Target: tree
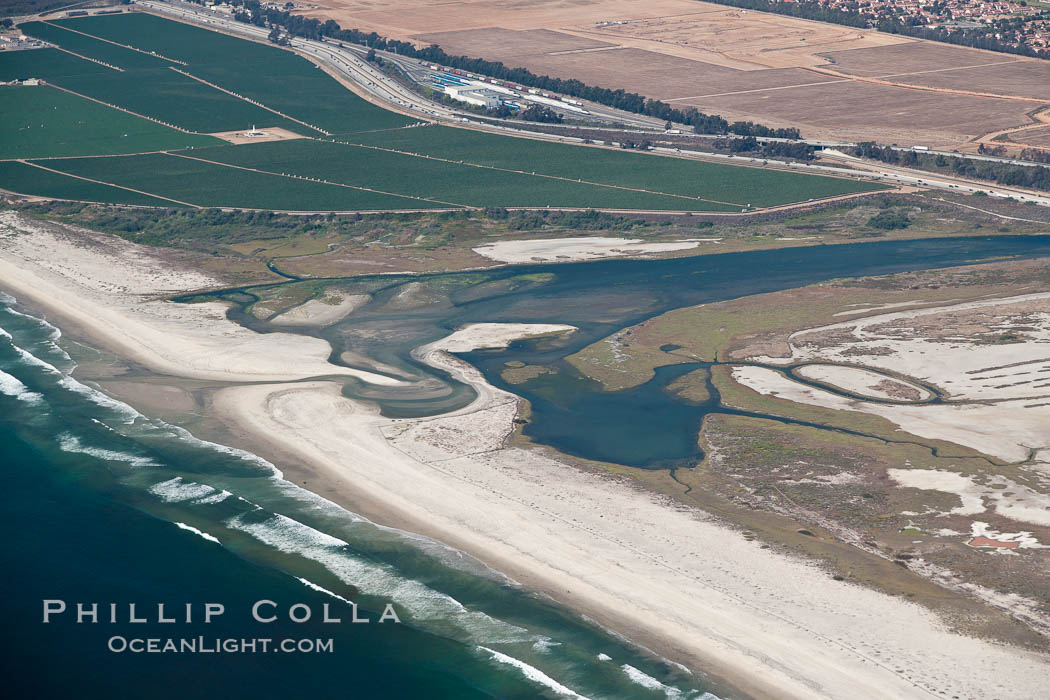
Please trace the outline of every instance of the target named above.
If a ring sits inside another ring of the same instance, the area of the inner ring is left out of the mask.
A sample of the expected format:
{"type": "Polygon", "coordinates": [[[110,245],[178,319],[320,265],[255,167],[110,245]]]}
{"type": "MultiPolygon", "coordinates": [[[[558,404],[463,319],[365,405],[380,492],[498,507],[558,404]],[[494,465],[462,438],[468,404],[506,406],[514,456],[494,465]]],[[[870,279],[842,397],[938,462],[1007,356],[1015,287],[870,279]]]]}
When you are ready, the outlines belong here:
{"type": "Polygon", "coordinates": [[[557,113],[549,107],[533,103],[522,111],[520,116],[523,120],[544,123],[561,123],[563,120],[562,116],[557,113]]]}
{"type": "Polygon", "coordinates": [[[743,138],[730,139],[729,142],[730,151],[735,153],[753,151],[759,149],[759,144],[756,138],[752,136],[748,136],[743,138]]]}
{"type": "Polygon", "coordinates": [[[870,218],[867,224],[869,227],[884,230],[897,230],[907,228],[910,224],[910,220],[907,214],[903,212],[895,210],[886,210],[870,218]]]}

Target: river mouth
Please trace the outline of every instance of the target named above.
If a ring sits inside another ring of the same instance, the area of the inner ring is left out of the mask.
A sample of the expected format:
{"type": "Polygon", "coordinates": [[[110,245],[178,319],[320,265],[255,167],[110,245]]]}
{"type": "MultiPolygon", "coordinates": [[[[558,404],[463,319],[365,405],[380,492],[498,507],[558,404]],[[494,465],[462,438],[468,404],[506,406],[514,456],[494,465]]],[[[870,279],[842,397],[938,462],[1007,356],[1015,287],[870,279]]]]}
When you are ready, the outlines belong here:
{"type": "MultiPolygon", "coordinates": [[[[516,265],[479,271],[421,275],[393,275],[292,281],[188,296],[179,301],[228,301],[231,318],[259,332],[293,332],[325,338],[333,345],[332,362],[399,378],[399,386],[381,386],[348,380],[343,394],[375,402],[386,416],[398,419],[434,415],[467,406],[476,396],[474,390],[413,357],[413,350],[470,323],[566,323],[579,329],[570,334],[516,342],[502,350],[459,353],[460,357],[480,369],[488,382],[525,398],[532,407],[523,433],[533,441],[585,459],[653,469],[690,467],[704,458],[697,438],[705,415],[727,412],[784,421],[778,416],[742,413],[724,405],[708,378],[703,400],[688,400],[668,386],[690,372],[711,367],[702,363],[677,364],[683,359],[668,353],[668,366],[659,367],[651,381],[623,391],[609,392],[568,365],[564,358],[620,330],[672,309],[806,286],[830,280],[970,265],[989,259],[1023,259],[1050,256],[1050,235],[872,242],[654,260],[609,260],[551,265],[516,265]],[[269,324],[268,320],[280,312],[281,299],[314,298],[330,286],[368,295],[370,300],[342,321],[321,329],[269,324]],[[507,367],[544,367],[550,371],[511,384],[502,377],[507,367]]],[[[776,367],[798,381],[833,392],[826,382],[808,379],[794,367],[776,367]]],[[[941,401],[934,390],[923,402],[941,401]]]]}

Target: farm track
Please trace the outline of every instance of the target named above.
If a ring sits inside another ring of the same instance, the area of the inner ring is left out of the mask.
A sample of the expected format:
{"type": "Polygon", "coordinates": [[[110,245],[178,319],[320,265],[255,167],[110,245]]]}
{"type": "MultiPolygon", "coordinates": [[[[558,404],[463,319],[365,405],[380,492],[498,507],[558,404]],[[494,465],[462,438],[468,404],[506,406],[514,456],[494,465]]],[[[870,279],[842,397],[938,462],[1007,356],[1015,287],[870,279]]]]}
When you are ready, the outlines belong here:
{"type": "Polygon", "coordinates": [[[744,207],[744,204],[678,194],[640,188],[635,188],[547,174],[475,163],[416,153],[371,145],[353,143],[344,141],[333,140],[329,142],[352,147],[363,148],[392,153],[452,164],[549,179],[606,188],[695,201],[700,201],[729,206],[744,207]]]}
{"type": "Polygon", "coordinates": [[[168,67],[172,70],[184,76],[243,101],[266,110],[286,119],[307,127],[326,136],[331,136],[331,134],[323,129],[296,118],[292,117],[266,105],[238,94],[194,75],[186,71],[173,67],[168,67]]]}
{"type": "Polygon", "coordinates": [[[100,180],[90,178],[56,170],[47,167],[31,161],[23,159],[16,160],[25,165],[38,168],[55,174],[81,180],[114,188],[128,191],[153,198],[165,200],[181,205],[197,209],[203,208],[201,206],[152,193],[100,180]]]}
{"type": "Polygon", "coordinates": [[[188,65],[187,63],[177,59],[169,58],[160,54],[149,52],[127,45],[63,26],[44,20],[39,20],[44,24],[59,29],[77,34],[99,41],[114,45],[122,48],[140,53],[153,58],[157,58],[184,66],[188,65]]]}
{"type": "MultiPolygon", "coordinates": [[[[881,77],[854,76],[823,67],[806,67],[802,70],[852,81],[902,89],[940,94],[1003,100],[1014,102],[1028,102],[1046,105],[1050,105],[1050,99],[1035,97],[1031,97],[947,88],[888,80],[881,77]]],[[[949,69],[938,69],[940,70],[900,74],[894,75],[919,75],[929,72],[944,72],[949,69]]]]}
{"type": "Polygon", "coordinates": [[[105,62],[97,59],[86,56],[56,45],[53,48],[76,57],[80,59],[89,61],[118,72],[125,72],[125,69],[105,62]]]}
{"type": "MultiPolygon", "coordinates": [[[[1044,128],[1050,125],[1050,107],[1045,108],[1038,108],[1029,113],[1029,117],[1032,121],[1028,124],[1001,130],[983,135],[974,141],[980,143],[996,142],[1022,148],[1039,148],[1041,147],[1015,142],[1004,137],[1026,131],[1044,128]]],[[[1040,150],[1048,150],[1044,148],[1040,150]]]]}
{"type": "Polygon", "coordinates": [[[420,201],[432,202],[462,209],[477,209],[477,207],[418,196],[394,193],[361,186],[357,186],[315,178],[271,171],[226,163],[169,151],[164,151],[164,155],[202,162],[213,165],[262,174],[312,182],[355,190],[420,201]]]}
{"type": "Polygon", "coordinates": [[[73,95],[128,114],[136,117],[141,118],[184,133],[198,135],[208,135],[201,132],[191,130],[164,122],[156,118],[141,114],[130,110],[89,96],[50,82],[46,82],[47,85],[73,95]]]}

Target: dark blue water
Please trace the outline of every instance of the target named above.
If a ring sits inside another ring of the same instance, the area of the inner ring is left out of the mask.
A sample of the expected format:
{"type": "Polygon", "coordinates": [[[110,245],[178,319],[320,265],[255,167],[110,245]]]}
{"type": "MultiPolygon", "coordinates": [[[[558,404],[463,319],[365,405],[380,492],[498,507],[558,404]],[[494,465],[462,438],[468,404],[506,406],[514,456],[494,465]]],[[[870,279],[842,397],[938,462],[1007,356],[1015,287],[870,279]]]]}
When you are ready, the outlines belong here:
{"type": "Polygon", "coordinates": [[[633,389],[606,393],[597,382],[576,374],[571,366],[561,366],[558,374],[548,374],[508,388],[529,397],[534,417],[524,430],[527,435],[538,442],[555,445],[565,453],[613,463],[652,468],[677,467],[685,458],[700,457],[698,437],[703,419],[708,413],[719,408],[716,400],[699,405],[682,401],[669,394],[666,387],[678,377],[697,368],[696,364],[658,367],[652,380],[633,389]],[[598,441],[595,436],[607,438],[598,441]]]}

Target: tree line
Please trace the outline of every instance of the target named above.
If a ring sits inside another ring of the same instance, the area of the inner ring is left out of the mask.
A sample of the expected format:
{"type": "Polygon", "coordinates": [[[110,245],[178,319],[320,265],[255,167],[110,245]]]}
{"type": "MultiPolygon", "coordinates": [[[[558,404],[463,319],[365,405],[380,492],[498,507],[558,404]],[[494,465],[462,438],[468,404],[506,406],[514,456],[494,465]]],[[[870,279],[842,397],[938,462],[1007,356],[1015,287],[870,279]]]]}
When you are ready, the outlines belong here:
{"type": "MultiPolygon", "coordinates": [[[[409,42],[384,37],[375,32],[366,32],[356,29],[344,29],[332,19],[322,21],[293,14],[289,10],[262,7],[257,0],[231,0],[234,6],[242,8],[234,11],[234,19],[260,27],[281,26],[292,36],[315,40],[328,39],[356,44],[466,71],[529,87],[567,95],[633,113],[691,126],[698,133],[800,139],[798,128],[775,128],[744,121],[730,123],[721,116],[705,114],[693,107],[678,109],[664,102],[622,89],[612,89],[588,85],[579,80],[537,75],[524,68],[510,68],[501,62],[465,56],[452,56],[436,45],[419,48],[409,42]]],[[[204,0],[189,0],[202,5],[204,0]]]]}
{"type": "Polygon", "coordinates": [[[947,170],[958,176],[994,182],[1001,185],[1023,187],[1045,191],[1050,191],[1050,167],[1035,165],[1030,166],[988,161],[982,161],[940,154],[922,154],[911,151],[900,151],[887,147],[881,147],[873,142],[862,142],[852,149],[854,155],[893,164],[935,171],[947,170]]]}

